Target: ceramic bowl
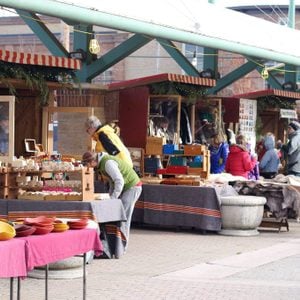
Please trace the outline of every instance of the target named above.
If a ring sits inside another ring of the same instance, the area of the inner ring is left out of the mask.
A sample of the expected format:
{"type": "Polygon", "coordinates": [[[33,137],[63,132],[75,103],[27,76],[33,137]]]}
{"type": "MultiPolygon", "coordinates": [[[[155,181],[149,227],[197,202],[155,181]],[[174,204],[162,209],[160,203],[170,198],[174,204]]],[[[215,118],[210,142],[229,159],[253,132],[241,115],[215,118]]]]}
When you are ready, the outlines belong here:
{"type": "Polygon", "coordinates": [[[54,230],[53,228],[52,232],[63,232],[68,230],[69,228],[70,227],[66,224],[62,224],[62,223],[60,224],[54,224],[54,230]]]}
{"type": "Polygon", "coordinates": [[[80,225],[69,225],[70,229],[82,229],[86,228],[87,224],[81,224],[83,225],[78,224],[80,225]]]}
{"type": "Polygon", "coordinates": [[[18,232],[23,231],[23,230],[27,230],[33,226],[22,224],[15,224],[14,227],[17,233],[18,232]]]}
{"type": "Polygon", "coordinates": [[[34,226],[35,230],[33,234],[36,235],[41,235],[50,233],[54,228],[54,226],[52,225],[47,227],[43,226],[42,227],[34,225],[33,228],[34,226]]]}
{"type": "Polygon", "coordinates": [[[36,230],[37,229],[33,226],[28,226],[29,228],[24,230],[18,231],[16,231],[16,236],[19,237],[25,237],[33,234],[36,230]]]}
{"type": "Polygon", "coordinates": [[[52,224],[55,220],[55,218],[51,218],[43,216],[37,216],[39,217],[31,218],[25,218],[24,220],[24,224],[34,224],[38,223],[43,224],[52,224]]]}
{"type": "Polygon", "coordinates": [[[16,234],[15,228],[9,224],[5,222],[1,221],[0,222],[0,240],[8,240],[13,238],[16,234]]]}
{"type": "Polygon", "coordinates": [[[68,221],[67,224],[73,226],[71,225],[78,226],[76,225],[81,226],[85,225],[85,227],[88,223],[88,219],[87,218],[83,218],[83,219],[74,220],[72,221],[68,221]]]}

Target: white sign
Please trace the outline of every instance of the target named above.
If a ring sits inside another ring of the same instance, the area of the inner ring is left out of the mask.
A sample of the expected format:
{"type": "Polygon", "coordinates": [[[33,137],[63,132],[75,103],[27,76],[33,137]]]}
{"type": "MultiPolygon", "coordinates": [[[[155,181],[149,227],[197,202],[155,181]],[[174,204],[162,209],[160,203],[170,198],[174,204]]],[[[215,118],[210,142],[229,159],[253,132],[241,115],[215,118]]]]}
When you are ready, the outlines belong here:
{"type": "Polygon", "coordinates": [[[297,119],[297,115],[296,110],[288,109],[280,109],[280,118],[295,119],[297,119]]]}

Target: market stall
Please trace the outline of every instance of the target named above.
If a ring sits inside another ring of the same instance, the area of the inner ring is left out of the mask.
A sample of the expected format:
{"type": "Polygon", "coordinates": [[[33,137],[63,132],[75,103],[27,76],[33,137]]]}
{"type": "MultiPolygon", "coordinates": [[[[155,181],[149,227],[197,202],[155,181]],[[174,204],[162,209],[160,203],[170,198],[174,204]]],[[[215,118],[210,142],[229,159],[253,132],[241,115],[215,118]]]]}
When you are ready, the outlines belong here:
{"type": "Polygon", "coordinates": [[[275,135],[276,139],[285,142],[287,138],[286,133],[287,124],[289,120],[298,118],[296,110],[296,102],[300,97],[300,93],[286,90],[266,89],[244,94],[234,95],[233,99],[222,100],[225,106],[224,121],[228,123],[231,122],[238,122],[238,128],[234,128],[237,130],[241,128],[242,132],[247,132],[248,127],[253,126],[254,129],[257,136],[262,136],[268,132],[271,132],[275,135]],[[241,101],[243,98],[244,106],[252,103],[256,103],[252,110],[252,114],[243,107],[241,101]],[[240,112],[238,120],[231,120],[232,111],[240,112]],[[244,114],[246,111],[246,117],[244,114]]]}
{"type": "Polygon", "coordinates": [[[47,135],[44,134],[45,128],[43,120],[43,107],[55,101],[56,94],[55,90],[70,88],[74,78],[74,71],[81,69],[81,61],[77,59],[40,54],[11,51],[0,49],[0,69],[1,73],[0,86],[0,110],[1,128],[3,124],[2,120],[6,120],[9,125],[9,130],[7,140],[9,147],[8,151],[0,153],[0,160],[10,160],[15,155],[26,155],[24,144],[24,138],[32,138],[46,146],[47,135]]]}

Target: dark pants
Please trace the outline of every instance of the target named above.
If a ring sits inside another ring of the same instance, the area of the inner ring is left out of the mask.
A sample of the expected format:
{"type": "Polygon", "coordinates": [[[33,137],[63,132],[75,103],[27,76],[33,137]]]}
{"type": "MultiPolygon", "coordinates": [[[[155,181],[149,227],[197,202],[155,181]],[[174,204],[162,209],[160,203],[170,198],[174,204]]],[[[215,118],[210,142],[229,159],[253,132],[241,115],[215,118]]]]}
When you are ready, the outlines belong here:
{"type": "Polygon", "coordinates": [[[277,172],[260,172],[260,176],[262,176],[266,179],[270,179],[274,178],[277,174],[277,172]]]}

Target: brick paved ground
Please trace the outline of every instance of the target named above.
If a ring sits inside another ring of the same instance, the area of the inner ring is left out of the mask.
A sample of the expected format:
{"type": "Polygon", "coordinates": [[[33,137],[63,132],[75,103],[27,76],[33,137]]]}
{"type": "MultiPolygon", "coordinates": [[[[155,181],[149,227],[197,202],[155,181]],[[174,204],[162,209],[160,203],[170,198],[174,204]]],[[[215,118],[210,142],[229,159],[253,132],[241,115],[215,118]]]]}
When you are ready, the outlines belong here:
{"type": "MultiPolygon", "coordinates": [[[[290,220],[290,232],[263,231],[260,235],[252,237],[233,237],[210,234],[203,235],[198,232],[155,229],[136,228],[132,230],[129,249],[123,257],[117,260],[97,259],[87,266],[88,273],[87,282],[88,289],[87,300],[110,300],[114,299],[149,300],[177,299],[181,300],[204,299],[240,300],[247,299],[261,299],[266,300],[287,299],[292,300],[300,299],[300,224],[290,220]]],[[[62,300],[73,300],[82,299],[82,279],[73,279],[71,280],[49,280],[49,299],[62,300]]],[[[44,280],[28,278],[22,281],[22,300],[36,300],[44,299],[44,280]]],[[[8,279],[0,279],[0,300],[8,300],[8,279]]]]}

